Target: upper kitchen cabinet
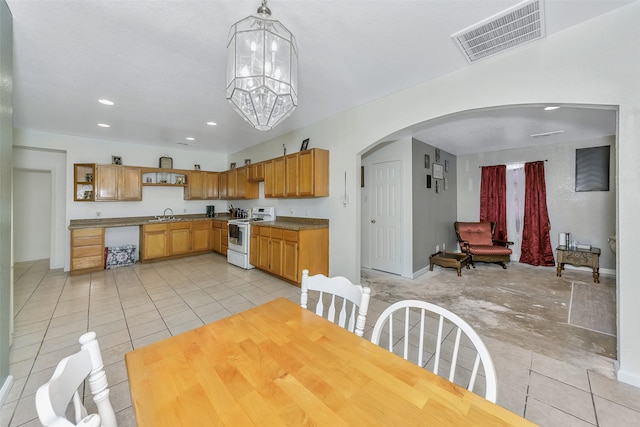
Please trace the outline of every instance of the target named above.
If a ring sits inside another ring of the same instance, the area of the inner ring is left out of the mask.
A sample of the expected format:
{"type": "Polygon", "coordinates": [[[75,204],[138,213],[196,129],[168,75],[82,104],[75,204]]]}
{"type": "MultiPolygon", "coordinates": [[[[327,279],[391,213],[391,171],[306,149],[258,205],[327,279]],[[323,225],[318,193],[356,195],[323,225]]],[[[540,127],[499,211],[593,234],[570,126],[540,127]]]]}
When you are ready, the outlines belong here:
{"type": "Polygon", "coordinates": [[[142,200],[142,179],[140,167],[133,167],[118,165],[95,165],[95,201],[138,201],[142,200]]]}
{"type": "Polygon", "coordinates": [[[265,162],[261,162],[253,164],[247,166],[248,174],[247,180],[251,182],[259,182],[264,181],[265,171],[265,162]]]}
{"type": "Polygon", "coordinates": [[[220,191],[220,198],[231,199],[257,199],[259,196],[259,186],[258,182],[252,182],[248,181],[248,166],[242,166],[244,167],[237,168],[224,172],[226,176],[226,184],[225,188],[226,192],[222,190],[223,180],[221,179],[219,183],[220,191]]]}
{"type": "Polygon", "coordinates": [[[204,195],[207,200],[218,199],[219,197],[219,178],[220,172],[204,172],[204,195]]]}
{"type": "Polygon", "coordinates": [[[288,197],[292,198],[301,197],[324,197],[329,195],[329,151],[320,149],[312,149],[274,159],[265,166],[265,198],[271,198],[288,197]]]}
{"type": "Polygon", "coordinates": [[[95,172],[96,164],[74,164],[74,201],[95,201],[95,172]]]}

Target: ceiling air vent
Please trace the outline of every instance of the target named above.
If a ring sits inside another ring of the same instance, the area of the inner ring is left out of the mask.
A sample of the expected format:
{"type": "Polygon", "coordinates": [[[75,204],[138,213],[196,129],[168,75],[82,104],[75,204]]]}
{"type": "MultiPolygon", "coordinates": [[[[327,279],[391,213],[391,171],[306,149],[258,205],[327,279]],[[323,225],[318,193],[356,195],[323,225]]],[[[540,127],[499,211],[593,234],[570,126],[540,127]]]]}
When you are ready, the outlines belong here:
{"type": "Polygon", "coordinates": [[[469,63],[491,56],[545,36],[543,0],[523,2],[503,12],[465,29],[451,36],[463,53],[469,63]]]}

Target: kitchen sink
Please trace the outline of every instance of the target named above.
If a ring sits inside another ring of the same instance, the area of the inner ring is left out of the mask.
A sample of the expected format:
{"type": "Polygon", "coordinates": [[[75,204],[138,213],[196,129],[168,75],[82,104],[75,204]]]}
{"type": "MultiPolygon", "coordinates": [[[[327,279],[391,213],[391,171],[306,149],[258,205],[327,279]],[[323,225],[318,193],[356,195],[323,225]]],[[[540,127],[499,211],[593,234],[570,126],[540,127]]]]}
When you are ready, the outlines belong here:
{"type": "Polygon", "coordinates": [[[184,221],[187,219],[183,218],[170,218],[166,217],[168,218],[156,218],[147,220],[147,222],[151,223],[170,222],[175,222],[184,221]]]}

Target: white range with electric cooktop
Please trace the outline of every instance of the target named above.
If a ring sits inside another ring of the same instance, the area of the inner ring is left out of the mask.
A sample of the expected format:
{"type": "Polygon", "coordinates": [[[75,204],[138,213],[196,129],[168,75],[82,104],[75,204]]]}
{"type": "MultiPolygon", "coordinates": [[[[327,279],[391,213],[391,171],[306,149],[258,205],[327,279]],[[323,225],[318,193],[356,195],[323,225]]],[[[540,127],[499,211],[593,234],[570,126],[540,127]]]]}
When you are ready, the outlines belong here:
{"type": "Polygon", "coordinates": [[[250,232],[251,222],[271,221],[275,220],[275,207],[253,207],[249,213],[249,218],[240,218],[229,220],[228,224],[229,228],[229,233],[227,257],[228,262],[241,268],[248,269],[255,268],[249,263],[250,249],[250,232]]]}

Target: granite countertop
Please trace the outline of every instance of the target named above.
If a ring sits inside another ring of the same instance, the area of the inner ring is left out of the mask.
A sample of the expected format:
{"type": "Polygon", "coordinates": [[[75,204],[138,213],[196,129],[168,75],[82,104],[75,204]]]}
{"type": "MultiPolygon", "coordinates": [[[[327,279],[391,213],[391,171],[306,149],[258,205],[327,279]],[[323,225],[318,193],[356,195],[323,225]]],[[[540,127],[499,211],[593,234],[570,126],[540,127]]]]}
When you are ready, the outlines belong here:
{"type": "Polygon", "coordinates": [[[211,218],[207,217],[206,214],[183,214],[181,215],[174,215],[174,219],[163,221],[153,221],[157,218],[153,216],[127,217],[111,218],[74,219],[70,220],[69,229],[96,228],[104,227],[105,228],[117,227],[138,226],[148,224],[191,221],[197,220],[210,219],[225,221],[228,221],[232,219],[229,215],[222,215],[211,218]]]}
{"type": "Polygon", "coordinates": [[[275,221],[263,221],[252,224],[263,226],[282,229],[299,231],[299,230],[329,228],[329,220],[327,219],[314,218],[298,217],[277,216],[275,221]]]}
{"type": "MultiPolygon", "coordinates": [[[[151,216],[110,218],[71,219],[68,229],[125,227],[132,226],[139,226],[147,224],[160,224],[172,222],[179,222],[209,219],[224,221],[228,221],[234,219],[228,214],[217,215],[213,218],[209,218],[204,214],[184,214],[180,215],[175,215],[173,219],[165,221],[154,221],[157,217],[151,216]]],[[[275,221],[263,221],[252,224],[290,230],[297,230],[327,228],[329,225],[329,219],[290,217],[278,216],[275,221]]]]}

